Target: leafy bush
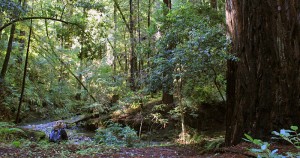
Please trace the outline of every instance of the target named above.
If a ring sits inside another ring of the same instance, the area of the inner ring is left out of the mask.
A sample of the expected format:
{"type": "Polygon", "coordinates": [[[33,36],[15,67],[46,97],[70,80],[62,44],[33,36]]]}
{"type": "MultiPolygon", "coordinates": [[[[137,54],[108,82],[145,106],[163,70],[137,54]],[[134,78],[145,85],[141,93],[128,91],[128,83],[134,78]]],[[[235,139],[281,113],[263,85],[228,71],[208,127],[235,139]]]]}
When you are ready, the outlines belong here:
{"type": "Polygon", "coordinates": [[[255,139],[253,138],[249,135],[245,134],[246,139],[244,139],[244,140],[252,143],[259,146],[261,148],[252,148],[250,150],[249,148],[250,152],[257,154],[257,157],[271,157],[269,158],[277,157],[281,157],[284,155],[280,155],[277,153],[278,149],[272,150],[272,152],[269,148],[270,144],[267,142],[263,142],[263,141],[259,139],[255,139]]]}
{"type": "MultiPolygon", "coordinates": [[[[261,148],[253,148],[249,149],[251,152],[257,154],[257,157],[267,157],[271,158],[288,157],[295,157],[300,154],[300,153],[296,154],[295,153],[287,152],[283,155],[277,153],[278,151],[278,149],[274,149],[274,150],[269,149],[270,145],[271,144],[267,142],[263,142],[262,140],[253,138],[249,135],[248,134],[244,134],[246,138],[244,140],[252,143],[259,146],[261,148]]],[[[289,130],[283,129],[280,130],[280,132],[274,131],[272,132],[273,134],[281,139],[285,140],[294,146],[298,149],[300,149],[300,134],[297,132],[298,128],[297,126],[291,126],[289,130]]]]}
{"type": "Polygon", "coordinates": [[[107,128],[103,129],[99,128],[96,133],[95,137],[95,141],[98,143],[103,144],[109,146],[120,146],[132,147],[138,141],[138,137],[135,130],[127,126],[126,127],[122,127],[120,124],[116,123],[110,123],[107,128]]]}
{"type": "Polygon", "coordinates": [[[5,122],[0,122],[0,140],[2,141],[6,141],[13,140],[17,138],[19,138],[23,136],[25,136],[25,132],[21,129],[12,127],[14,126],[14,124],[5,122]]]}
{"type": "Polygon", "coordinates": [[[221,145],[223,145],[225,141],[224,137],[217,137],[219,138],[215,138],[210,140],[206,142],[205,146],[205,150],[208,151],[214,150],[219,148],[223,146],[221,145]]]}
{"type": "Polygon", "coordinates": [[[19,148],[21,146],[21,142],[19,141],[13,141],[12,144],[14,147],[19,148]]]}
{"type": "Polygon", "coordinates": [[[7,127],[13,127],[15,125],[13,123],[5,122],[0,122],[0,128],[7,127]]]}
{"type": "Polygon", "coordinates": [[[277,136],[278,136],[282,139],[285,140],[294,146],[298,149],[300,149],[300,134],[297,132],[298,128],[297,126],[293,126],[289,127],[292,129],[289,130],[281,129],[280,132],[273,131],[272,133],[277,136]]]}

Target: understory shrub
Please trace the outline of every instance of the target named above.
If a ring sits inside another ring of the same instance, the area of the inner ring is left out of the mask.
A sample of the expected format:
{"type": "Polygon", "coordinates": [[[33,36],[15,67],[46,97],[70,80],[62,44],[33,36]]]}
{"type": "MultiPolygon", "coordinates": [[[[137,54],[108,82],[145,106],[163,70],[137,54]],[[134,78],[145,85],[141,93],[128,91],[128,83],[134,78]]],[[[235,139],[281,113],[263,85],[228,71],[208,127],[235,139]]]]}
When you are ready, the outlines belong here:
{"type": "Polygon", "coordinates": [[[14,127],[14,124],[5,122],[0,122],[0,141],[2,142],[7,141],[11,141],[25,136],[25,132],[21,129],[17,128],[14,127]]]}
{"type": "Polygon", "coordinates": [[[288,157],[295,158],[293,157],[299,158],[300,156],[300,151],[299,153],[300,145],[300,133],[298,133],[298,127],[296,126],[291,126],[290,129],[281,129],[279,132],[275,131],[271,132],[276,136],[272,139],[282,139],[288,142],[296,148],[298,149],[298,153],[292,153],[291,151],[281,154],[278,153],[278,149],[271,150],[269,147],[270,147],[270,143],[266,142],[261,141],[263,140],[253,138],[249,135],[248,134],[244,134],[246,138],[244,138],[244,140],[252,143],[259,146],[259,148],[253,148],[249,149],[250,151],[251,152],[257,155],[257,157],[261,158],[265,157],[272,158],[284,158],[288,157]]]}
{"type": "Polygon", "coordinates": [[[131,147],[135,145],[135,143],[137,143],[139,138],[138,137],[135,130],[129,127],[130,126],[121,127],[123,126],[117,123],[110,123],[105,129],[101,128],[97,129],[95,137],[95,140],[97,143],[109,146],[116,146],[123,147],[121,146],[131,147]]]}

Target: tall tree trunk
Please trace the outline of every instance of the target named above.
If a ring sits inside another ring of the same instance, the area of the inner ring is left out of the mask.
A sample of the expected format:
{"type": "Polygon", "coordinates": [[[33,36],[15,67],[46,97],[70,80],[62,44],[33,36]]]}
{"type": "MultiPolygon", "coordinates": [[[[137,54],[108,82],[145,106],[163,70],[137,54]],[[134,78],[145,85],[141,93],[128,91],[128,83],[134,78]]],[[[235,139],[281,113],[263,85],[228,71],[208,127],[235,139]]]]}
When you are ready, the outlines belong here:
{"type": "Polygon", "coordinates": [[[5,76],[8,68],[8,64],[9,62],[12,49],[13,45],[13,41],[15,32],[16,25],[14,24],[12,24],[10,32],[10,35],[7,48],[6,54],[3,64],[1,71],[0,78],[3,80],[5,80],[5,76]]]}
{"type": "Polygon", "coordinates": [[[273,1],[265,0],[249,1],[227,0],[226,5],[227,26],[228,32],[232,39],[232,50],[239,59],[238,61],[229,61],[227,77],[228,81],[227,88],[226,141],[226,145],[233,145],[239,143],[244,133],[251,133],[252,136],[263,139],[269,136],[272,130],[276,130],[280,128],[288,128],[291,124],[300,124],[300,98],[300,43],[299,39],[300,35],[300,22],[299,18],[300,12],[300,3],[298,0],[282,1],[273,1]]]}
{"type": "Polygon", "coordinates": [[[130,42],[131,46],[130,63],[130,86],[131,90],[135,91],[136,89],[136,82],[137,64],[137,59],[135,51],[135,44],[134,28],[134,24],[135,24],[133,16],[134,10],[134,8],[132,0],[129,0],[130,4],[130,26],[129,24],[130,30],[129,29],[130,35],[130,42]]]}
{"type": "MultiPolygon", "coordinates": [[[[173,79],[172,74],[169,73],[174,71],[173,70],[172,68],[167,68],[163,74],[164,78],[165,78],[162,84],[163,85],[162,94],[162,102],[165,104],[173,104],[174,102],[173,94],[171,94],[171,91],[173,87],[173,79]]],[[[165,17],[167,14],[171,9],[171,0],[164,0],[164,4],[167,6],[167,10],[165,12],[165,17]]],[[[176,46],[171,42],[166,46],[167,48],[165,49],[170,50],[172,49],[176,46]]],[[[168,59],[170,54],[168,52],[165,56],[166,59],[168,59]]]]}
{"type": "MultiPolygon", "coordinates": [[[[140,15],[140,0],[137,0],[137,11],[138,9],[137,14],[139,15],[137,15],[138,31],[138,44],[141,45],[141,25],[140,20],[141,22],[140,15]]],[[[138,70],[138,78],[140,78],[142,72],[143,66],[143,57],[140,53],[139,57],[138,70]]]]}
{"type": "Polygon", "coordinates": [[[116,54],[117,53],[116,50],[116,44],[117,38],[116,40],[117,36],[117,9],[115,1],[114,4],[113,16],[114,20],[114,32],[113,37],[114,35],[113,44],[113,58],[114,56],[113,61],[113,70],[115,76],[116,73],[116,66],[117,58],[118,58],[116,54]]]}
{"type": "Polygon", "coordinates": [[[28,62],[29,52],[31,39],[32,29],[32,19],[30,22],[30,30],[28,38],[27,50],[26,55],[25,62],[24,71],[22,83],[21,93],[18,107],[17,114],[16,118],[15,123],[19,123],[20,111],[21,107],[24,94],[26,80],[27,68],[28,62]]]}
{"type": "MultiPolygon", "coordinates": [[[[80,61],[78,69],[79,71],[78,78],[80,81],[79,83],[78,81],[77,88],[78,91],[75,96],[76,100],[81,100],[81,95],[82,85],[81,85],[83,77],[82,72],[83,70],[83,66],[84,54],[83,54],[85,50],[83,49],[84,47],[85,42],[84,41],[85,36],[84,35],[85,29],[83,29],[80,36],[80,42],[81,48],[79,53],[79,57],[80,61]]],[[[84,18],[88,18],[87,17],[86,9],[84,7],[83,12],[84,18]]]]}
{"type": "Polygon", "coordinates": [[[172,7],[171,3],[172,5],[171,0],[163,0],[164,4],[166,5],[168,9],[171,9],[171,5],[172,7]]]}
{"type": "MultiPolygon", "coordinates": [[[[3,18],[3,13],[0,13],[0,26],[4,25],[3,24],[3,20],[2,22],[3,18]]],[[[2,30],[0,30],[0,40],[2,40],[2,30]]]]}
{"type": "MultiPolygon", "coordinates": [[[[128,54],[127,50],[128,52],[127,47],[127,43],[125,43],[124,46],[124,55],[125,65],[124,70],[125,68],[125,74],[128,75],[128,54]]],[[[124,41],[126,41],[126,33],[124,29],[124,37],[123,35],[124,41]]]]}
{"type": "MultiPolygon", "coordinates": [[[[151,21],[151,8],[152,4],[151,0],[149,0],[148,3],[148,11],[147,20],[147,24],[148,30],[150,29],[151,21]]],[[[149,33],[148,38],[148,43],[147,58],[148,58],[147,63],[148,68],[149,68],[151,67],[150,62],[149,58],[150,60],[151,46],[151,37],[149,33]]]]}

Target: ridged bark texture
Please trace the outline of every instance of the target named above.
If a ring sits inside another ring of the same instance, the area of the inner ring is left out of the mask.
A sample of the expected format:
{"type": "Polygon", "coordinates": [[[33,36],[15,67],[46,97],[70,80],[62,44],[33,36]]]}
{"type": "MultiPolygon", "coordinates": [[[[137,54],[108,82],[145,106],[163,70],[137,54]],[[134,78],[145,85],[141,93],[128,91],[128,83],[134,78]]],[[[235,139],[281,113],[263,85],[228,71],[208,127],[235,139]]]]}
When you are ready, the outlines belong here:
{"type": "Polygon", "coordinates": [[[227,92],[226,139],[226,145],[233,145],[239,143],[244,133],[250,133],[254,138],[268,138],[272,131],[281,128],[287,128],[291,125],[299,125],[300,121],[300,53],[299,48],[300,44],[299,40],[300,36],[300,1],[296,0],[227,0],[226,5],[226,18],[228,34],[232,40],[232,48],[231,52],[239,58],[236,62],[232,60],[228,62],[227,80],[228,78],[227,92]]]}

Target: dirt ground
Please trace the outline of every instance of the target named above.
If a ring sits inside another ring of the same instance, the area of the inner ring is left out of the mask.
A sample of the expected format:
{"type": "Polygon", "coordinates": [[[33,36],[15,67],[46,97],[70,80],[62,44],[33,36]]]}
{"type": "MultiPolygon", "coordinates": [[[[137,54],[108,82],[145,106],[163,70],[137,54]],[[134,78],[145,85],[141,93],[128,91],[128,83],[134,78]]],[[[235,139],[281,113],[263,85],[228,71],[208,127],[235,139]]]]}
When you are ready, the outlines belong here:
{"type": "Polygon", "coordinates": [[[249,144],[244,143],[234,147],[228,148],[222,148],[217,151],[210,152],[208,153],[204,153],[203,150],[195,145],[184,145],[162,146],[156,147],[134,148],[122,148],[117,150],[113,149],[109,149],[103,152],[97,153],[86,150],[86,153],[79,153],[76,151],[89,148],[86,146],[81,146],[77,145],[65,144],[64,145],[58,144],[54,146],[50,146],[47,148],[41,148],[33,144],[27,147],[23,148],[18,148],[7,145],[2,143],[0,146],[0,157],[7,158],[13,158],[44,157],[71,157],[78,158],[82,157],[86,158],[99,157],[105,157],[118,158],[120,157],[125,158],[134,157],[138,158],[143,157],[147,158],[152,157],[166,158],[193,157],[206,158],[204,157],[227,158],[233,158],[256,157],[248,153],[246,148],[249,147],[249,144]]]}
{"type": "MultiPolygon", "coordinates": [[[[153,147],[135,148],[108,149],[102,149],[101,152],[89,151],[89,146],[84,146],[68,144],[57,144],[52,146],[41,148],[33,144],[27,147],[18,148],[7,145],[3,143],[0,143],[0,158],[17,158],[40,157],[57,157],[92,158],[96,157],[115,158],[129,158],[133,157],[138,158],[148,158],[152,157],[167,158],[227,158],[238,158],[257,157],[248,151],[248,148],[255,147],[251,144],[247,143],[242,143],[236,146],[224,148],[220,148],[214,151],[204,152],[198,147],[194,145],[184,145],[162,146],[153,147]],[[77,152],[84,149],[85,152],[77,152]]],[[[275,145],[271,147],[274,148],[279,149],[279,152],[291,151],[297,152],[297,150],[291,146],[287,145],[275,145]]]]}

